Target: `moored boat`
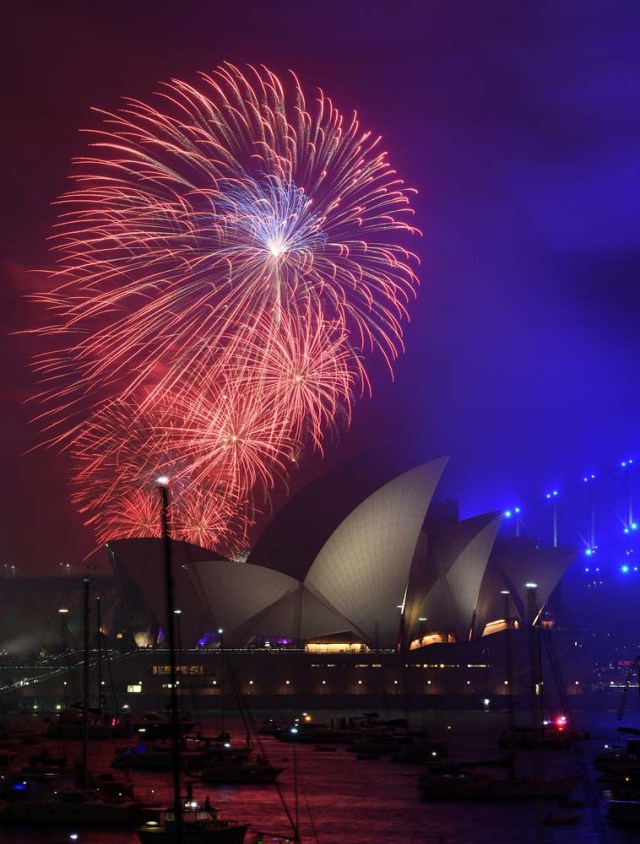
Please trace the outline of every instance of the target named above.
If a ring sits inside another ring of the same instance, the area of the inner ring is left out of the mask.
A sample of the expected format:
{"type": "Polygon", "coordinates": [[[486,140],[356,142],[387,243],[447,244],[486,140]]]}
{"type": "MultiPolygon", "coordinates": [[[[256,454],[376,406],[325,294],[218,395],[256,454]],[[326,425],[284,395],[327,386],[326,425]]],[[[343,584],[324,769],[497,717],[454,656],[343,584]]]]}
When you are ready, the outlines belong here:
{"type": "Polygon", "coordinates": [[[0,813],[0,821],[4,823],[26,823],[30,825],[51,825],[56,826],[70,824],[101,827],[131,826],[142,821],[146,813],[153,810],[128,798],[116,799],[102,799],[96,792],[73,789],[59,790],[46,797],[12,801],[8,802],[0,813]]]}
{"type": "Polygon", "coordinates": [[[420,787],[425,800],[480,801],[501,801],[551,799],[557,800],[569,798],[578,781],[575,777],[557,778],[525,777],[498,777],[486,771],[458,768],[454,766],[451,771],[445,769],[437,772],[431,771],[420,777],[420,787]]]}
{"type": "Polygon", "coordinates": [[[75,740],[82,740],[85,729],[88,740],[100,740],[128,738],[132,735],[131,725],[125,720],[108,714],[88,713],[88,722],[85,728],[83,710],[69,709],[61,711],[49,725],[45,733],[45,738],[51,738],[75,740]]]}
{"type": "MultiPolygon", "coordinates": [[[[171,739],[173,726],[170,715],[152,711],[142,711],[138,713],[132,713],[127,716],[130,723],[131,733],[147,740],[158,739],[171,739]]],[[[178,732],[182,736],[192,732],[198,724],[192,719],[190,713],[186,711],[178,712],[177,726],[178,732]]]]}
{"type": "MultiPolygon", "coordinates": [[[[180,840],[186,844],[243,844],[245,836],[250,824],[234,820],[220,818],[219,813],[205,801],[203,805],[190,803],[183,811],[180,820],[180,840]]],[[[168,809],[161,814],[160,819],[149,821],[136,831],[141,844],[169,844],[178,840],[176,818],[173,809],[168,809]]]]}
{"type": "Polygon", "coordinates": [[[262,784],[273,783],[285,768],[271,765],[264,755],[259,754],[254,757],[246,758],[242,755],[227,754],[226,756],[221,756],[214,762],[203,768],[198,777],[199,781],[206,783],[221,784],[262,784]]]}
{"type": "Polygon", "coordinates": [[[640,827],[640,794],[634,798],[612,797],[607,800],[607,815],[612,824],[624,826],[640,827]]]}

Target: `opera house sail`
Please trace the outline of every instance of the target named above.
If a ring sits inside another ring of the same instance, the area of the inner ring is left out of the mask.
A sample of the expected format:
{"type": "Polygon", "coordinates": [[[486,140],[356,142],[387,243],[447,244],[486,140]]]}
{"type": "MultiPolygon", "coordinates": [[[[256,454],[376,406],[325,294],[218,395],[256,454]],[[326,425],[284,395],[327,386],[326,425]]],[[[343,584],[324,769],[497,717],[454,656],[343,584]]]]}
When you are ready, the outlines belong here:
{"type": "MultiPolygon", "coordinates": [[[[328,475],[308,487],[281,509],[254,545],[246,562],[215,558],[210,550],[174,540],[175,604],[179,611],[179,673],[184,676],[183,691],[201,696],[205,707],[228,692],[223,688],[222,653],[232,657],[239,687],[263,706],[286,697],[289,705],[333,704],[354,696],[367,708],[380,708],[396,696],[467,699],[512,694],[528,682],[524,668],[518,667],[512,686],[506,687],[502,637],[540,620],[550,596],[577,552],[569,548],[538,548],[532,540],[500,536],[502,514],[487,513],[460,520],[457,503],[434,498],[448,459],[442,457],[386,477],[378,465],[356,473],[352,467],[328,475]],[[536,582],[536,619],[532,619],[525,583],[536,582]]],[[[114,539],[106,544],[114,576],[102,586],[106,635],[114,652],[113,671],[118,694],[135,706],[144,698],[151,704],[167,683],[163,625],[162,546],[156,539],[114,539]]],[[[51,620],[47,627],[41,611],[29,648],[49,655],[73,649],[72,633],[80,611],[74,578],[60,578],[53,584],[30,584],[31,605],[43,607],[37,589],[48,591],[51,620]],[[68,629],[66,643],[61,630],[61,618],[68,629]],[[57,612],[67,603],[69,614],[57,612]]],[[[49,699],[60,695],[59,686],[44,679],[31,687],[31,694],[49,699]]],[[[2,598],[14,607],[20,603],[20,579],[14,580],[2,598]]],[[[8,619],[16,617],[8,610],[1,630],[5,651],[13,636],[8,619]]],[[[29,602],[23,599],[25,616],[29,602]]]]}

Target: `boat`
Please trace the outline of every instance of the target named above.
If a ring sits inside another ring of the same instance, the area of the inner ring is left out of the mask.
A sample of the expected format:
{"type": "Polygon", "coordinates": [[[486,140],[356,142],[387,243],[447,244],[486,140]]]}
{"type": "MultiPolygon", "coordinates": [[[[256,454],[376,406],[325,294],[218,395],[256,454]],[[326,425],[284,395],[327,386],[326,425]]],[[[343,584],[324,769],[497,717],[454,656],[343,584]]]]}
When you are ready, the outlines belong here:
{"type": "Polygon", "coordinates": [[[634,798],[612,797],[607,800],[607,816],[612,824],[621,826],[640,827],[640,793],[634,798]]]}
{"type": "Polygon", "coordinates": [[[197,778],[199,782],[221,784],[266,784],[275,782],[284,769],[271,764],[263,754],[247,757],[243,754],[228,753],[220,756],[214,761],[203,767],[197,778]]]}
{"type": "Polygon", "coordinates": [[[65,756],[60,756],[52,755],[46,746],[37,754],[30,754],[27,761],[18,773],[23,776],[32,779],[50,779],[56,777],[60,777],[69,776],[74,770],[65,756]]]}
{"type": "Polygon", "coordinates": [[[71,824],[85,826],[108,827],[117,826],[132,827],[152,817],[157,817],[157,809],[136,799],[130,784],[123,784],[111,777],[90,772],[88,765],[88,645],[89,579],[84,579],[84,606],[85,660],[83,668],[83,721],[81,758],[76,766],[69,766],[65,757],[53,757],[46,747],[39,753],[31,756],[27,765],[7,780],[1,794],[6,801],[0,812],[0,822],[55,826],[71,824]]]}
{"type": "Polygon", "coordinates": [[[570,750],[576,741],[588,738],[588,734],[568,728],[566,718],[560,716],[558,720],[544,722],[541,726],[524,725],[514,726],[502,731],[498,743],[501,748],[508,749],[565,750],[570,750]]]}
{"type": "Polygon", "coordinates": [[[13,823],[33,825],[57,825],[76,824],[84,826],[108,827],[129,827],[144,820],[146,815],[158,814],[156,810],[127,797],[102,797],[98,791],[71,788],[57,790],[48,797],[9,801],[0,814],[0,820],[5,823],[13,823]]]}
{"type": "MultiPolygon", "coordinates": [[[[173,742],[159,740],[154,742],[140,742],[136,745],[127,745],[116,749],[115,755],[109,766],[118,769],[157,770],[171,770],[174,763],[174,755],[173,742]]],[[[180,764],[183,771],[195,771],[216,763],[227,756],[231,752],[229,747],[216,742],[211,742],[207,740],[187,740],[180,738],[180,764]]],[[[243,754],[243,751],[235,751],[236,758],[243,754]]],[[[247,750],[245,760],[249,754],[247,750]]]]}
{"type": "Polygon", "coordinates": [[[202,805],[195,803],[186,804],[177,821],[174,809],[168,809],[163,812],[159,820],[150,820],[136,831],[141,844],[161,844],[179,841],[189,844],[243,844],[249,824],[221,818],[218,811],[206,802],[202,805]],[[177,833],[178,824],[182,827],[177,833]]]}
{"type": "Polygon", "coordinates": [[[578,782],[578,777],[557,778],[497,776],[485,770],[461,768],[448,771],[429,772],[420,778],[420,786],[424,799],[434,801],[503,801],[548,799],[559,800],[569,798],[578,782]]]}
{"type": "MultiPolygon", "coordinates": [[[[89,721],[87,725],[88,739],[93,740],[119,739],[132,737],[132,727],[125,719],[92,709],[89,714],[89,721]]],[[[55,720],[50,723],[45,733],[45,738],[51,738],[75,740],[82,740],[84,728],[84,711],[80,708],[70,707],[57,714],[55,720]]]]}
{"type": "MultiPolygon", "coordinates": [[[[132,736],[132,726],[128,718],[120,715],[116,702],[114,715],[106,710],[102,676],[102,668],[103,650],[108,662],[108,651],[104,646],[100,610],[100,597],[96,601],[96,627],[97,647],[96,706],[90,706],[88,685],[90,664],[90,647],[88,629],[85,633],[85,640],[83,664],[83,697],[82,702],[63,708],[50,722],[45,732],[45,738],[77,740],[100,740],[128,738],[132,736]]],[[[85,609],[85,625],[89,623],[89,610],[88,605],[85,609]]]]}
{"type": "MultiPolygon", "coordinates": [[[[508,769],[504,774],[469,764],[428,766],[426,771],[418,780],[425,800],[488,801],[541,800],[568,800],[579,781],[579,776],[568,776],[549,778],[537,774],[532,776],[517,774],[515,749],[509,741],[507,759],[508,769]]],[[[539,653],[539,611],[536,606],[535,593],[536,585],[530,582],[527,586],[529,593],[529,613],[531,621],[532,685],[532,713],[542,709],[541,691],[542,687],[539,653]]],[[[512,707],[509,707],[507,734],[511,739],[515,734],[512,707]]],[[[510,635],[507,639],[507,668],[509,683],[512,675],[510,635]]],[[[510,617],[509,593],[505,591],[505,616],[509,631],[511,630],[510,617]]],[[[531,748],[537,753],[540,749],[539,743],[535,741],[531,748]]],[[[539,737],[537,729],[532,727],[532,736],[539,737]]]]}
{"type": "MultiPolygon", "coordinates": [[[[132,713],[128,718],[130,725],[130,733],[149,740],[160,739],[171,739],[173,727],[170,714],[164,714],[153,711],[144,711],[137,713],[132,713]]],[[[198,722],[194,721],[189,712],[179,712],[178,723],[178,728],[181,736],[191,733],[196,727],[198,722]]]]}
{"type": "Polygon", "coordinates": [[[601,775],[601,779],[608,782],[622,781],[627,782],[633,781],[640,782],[640,740],[630,738],[624,746],[606,747],[604,751],[594,756],[594,767],[601,775]]]}
{"type": "Polygon", "coordinates": [[[182,764],[181,757],[182,752],[177,690],[176,639],[176,628],[174,600],[174,584],[172,568],[172,547],[169,526],[169,503],[168,478],[158,478],[158,488],[161,500],[161,532],[164,550],[164,573],[166,596],[166,621],[170,658],[170,710],[172,729],[171,743],[172,757],[172,784],[173,798],[172,805],[162,811],[158,817],[137,828],[136,833],[141,844],[233,844],[243,844],[250,823],[238,820],[222,818],[219,811],[211,805],[207,796],[203,803],[196,802],[189,793],[185,801],[181,787],[182,764]]]}

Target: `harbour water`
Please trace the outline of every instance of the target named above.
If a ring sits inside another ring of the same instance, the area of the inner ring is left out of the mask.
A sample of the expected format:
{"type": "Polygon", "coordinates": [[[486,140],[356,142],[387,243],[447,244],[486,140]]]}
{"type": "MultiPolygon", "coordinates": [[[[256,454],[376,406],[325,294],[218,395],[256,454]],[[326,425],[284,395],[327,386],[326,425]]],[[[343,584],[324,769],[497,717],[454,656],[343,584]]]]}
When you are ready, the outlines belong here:
{"type": "MultiPolygon", "coordinates": [[[[542,823],[550,814],[561,817],[569,811],[547,802],[488,803],[425,802],[417,788],[418,769],[415,765],[392,762],[389,758],[359,759],[342,746],[320,752],[314,744],[289,744],[268,737],[261,739],[270,762],[287,767],[279,780],[286,805],[294,816],[297,812],[302,842],[324,844],[508,844],[625,844],[638,841],[638,830],[615,827],[607,822],[603,796],[592,765],[593,754],[616,737],[615,712],[573,716],[580,728],[589,731],[590,739],[577,743],[572,751],[543,751],[536,763],[543,765],[545,777],[574,771],[579,778],[574,797],[583,805],[570,811],[578,814],[577,823],[549,825],[542,823]]],[[[193,783],[194,798],[208,796],[223,815],[249,821],[253,828],[283,833],[291,831],[284,807],[274,786],[203,786],[193,783]]],[[[426,727],[435,735],[447,735],[453,759],[483,758],[496,753],[496,738],[505,721],[503,714],[486,712],[426,712],[417,726],[426,727]]],[[[80,844],[139,844],[134,830],[52,829],[0,826],[0,841],[7,844],[63,844],[74,840],[80,844]]],[[[131,777],[141,798],[153,795],[164,803],[171,800],[171,775],[167,772],[133,772],[131,777]]],[[[98,771],[107,769],[115,749],[113,741],[93,742],[89,761],[98,771]]],[[[78,742],[52,744],[52,750],[64,750],[70,759],[80,756],[78,742]]],[[[238,742],[244,742],[245,728],[239,720],[224,723],[238,742]]],[[[317,720],[328,721],[334,713],[316,713],[317,720]]],[[[533,762],[523,754],[522,765],[533,762]]],[[[248,844],[254,839],[250,830],[246,839],[248,844]]]]}

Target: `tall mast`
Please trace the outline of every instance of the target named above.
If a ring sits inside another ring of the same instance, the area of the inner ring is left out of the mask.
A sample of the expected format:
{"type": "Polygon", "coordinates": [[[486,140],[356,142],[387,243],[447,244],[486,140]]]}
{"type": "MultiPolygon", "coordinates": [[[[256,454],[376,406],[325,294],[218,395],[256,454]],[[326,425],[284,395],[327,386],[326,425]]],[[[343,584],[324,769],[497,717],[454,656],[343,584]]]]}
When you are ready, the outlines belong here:
{"type": "Polygon", "coordinates": [[[171,717],[173,748],[173,797],[175,824],[175,838],[176,844],[182,844],[183,836],[183,816],[181,796],[180,767],[180,738],[178,712],[176,651],[175,630],[174,595],[174,582],[172,568],[172,551],[169,520],[169,507],[168,478],[159,477],[157,483],[161,498],[161,522],[164,556],[166,600],[166,620],[170,659],[171,711],[171,717]]]}
{"type": "Polygon", "coordinates": [[[83,580],[83,647],[82,702],[82,750],[81,759],[80,784],[83,788],[87,788],[88,776],[88,740],[89,726],[88,713],[89,691],[89,592],[90,580],[86,576],[83,580]]]}
{"type": "Polygon", "coordinates": [[[97,639],[97,704],[99,719],[102,720],[104,705],[104,698],[102,688],[102,633],[101,624],[100,597],[96,597],[96,617],[97,639]]]}

